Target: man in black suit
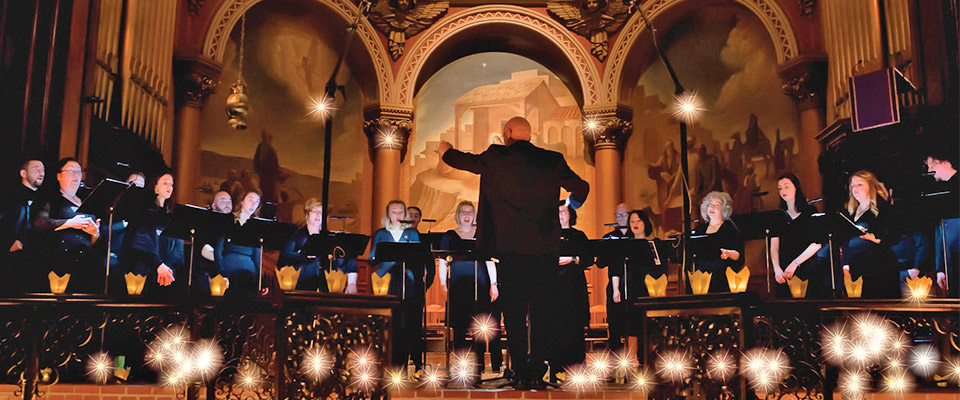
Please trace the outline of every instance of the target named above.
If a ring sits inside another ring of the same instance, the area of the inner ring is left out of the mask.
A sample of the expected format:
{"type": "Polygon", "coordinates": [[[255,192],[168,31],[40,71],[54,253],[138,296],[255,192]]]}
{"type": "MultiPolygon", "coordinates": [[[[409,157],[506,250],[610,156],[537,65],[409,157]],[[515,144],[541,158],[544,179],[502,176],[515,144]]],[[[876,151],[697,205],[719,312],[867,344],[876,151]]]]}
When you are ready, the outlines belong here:
{"type": "Polygon", "coordinates": [[[6,269],[4,276],[13,277],[5,282],[6,289],[17,291],[28,280],[34,278],[26,276],[31,272],[32,257],[37,251],[33,233],[31,220],[33,211],[39,206],[39,189],[44,180],[45,174],[44,162],[35,157],[25,159],[19,171],[20,183],[9,193],[3,208],[3,215],[0,219],[0,249],[7,250],[1,259],[6,269]]]}
{"type": "Polygon", "coordinates": [[[560,230],[556,201],[560,196],[560,187],[570,192],[569,203],[576,208],[585,202],[590,186],[572,171],[560,153],[539,148],[530,143],[531,133],[530,123],[522,117],[514,117],[503,126],[504,145],[492,145],[481,154],[470,154],[453,149],[450,143],[443,141],[437,146],[441,159],[451,167],[481,175],[477,233],[479,257],[498,259],[499,293],[503,303],[504,319],[509,337],[509,349],[520,388],[543,386],[541,378],[546,371],[545,362],[545,317],[549,303],[548,290],[558,262],[560,230]],[[528,357],[526,319],[528,310],[530,315],[530,353],[528,357]]]}

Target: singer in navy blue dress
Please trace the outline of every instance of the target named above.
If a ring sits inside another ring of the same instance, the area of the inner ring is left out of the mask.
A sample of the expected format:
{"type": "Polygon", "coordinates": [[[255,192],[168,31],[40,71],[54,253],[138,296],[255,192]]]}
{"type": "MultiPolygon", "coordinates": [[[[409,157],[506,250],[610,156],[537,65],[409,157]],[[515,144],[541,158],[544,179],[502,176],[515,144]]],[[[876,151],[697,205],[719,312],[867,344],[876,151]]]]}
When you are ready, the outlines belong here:
{"type": "MultiPolygon", "coordinates": [[[[174,268],[179,260],[163,259],[167,256],[176,255],[175,251],[167,251],[161,252],[160,233],[169,221],[173,206],[171,198],[173,190],[173,177],[171,173],[165,173],[154,178],[146,189],[138,189],[130,194],[132,204],[122,213],[124,220],[128,221],[122,241],[122,249],[119,259],[123,272],[149,277],[145,287],[145,294],[153,285],[169,286],[174,283],[176,272],[174,268]]],[[[163,249],[172,245],[175,249],[177,245],[168,238],[163,249]]],[[[182,259],[182,243],[180,246],[182,259]]]]}
{"type": "MultiPolygon", "coordinates": [[[[323,218],[323,209],[322,204],[317,198],[310,198],[304,205],[306,224],[295,232],[282,251],[278,267],[292,266],[301,270],[296,288],[302,290],[329,292],[327,281],[324,274],[320,272],[321,266],[321,258],[302,253],[310,235],[319,234],[323,218]]],[[[337,258],[337,267],[331,269],[342,271],[347,274],[347,284],[345,288],[345,293],[357,293],[357,267],[355,259],[345,259],[337,258]]],[[[322,265],[325,271],[328,263],[324,261],[322,265]]]]}
{"type": "MultiPolygon", "coordinates": [[[[261,257],[261,247],[234,243],[233,234],[229,233],[219,237],[216,244],[214,255],[220,274],[228,278],[229,282],[228,292],[234,295],[239,294],[251,294],[256,292],[258,287],[261,257]]],[[[258,192],[248,190],[242,197],[235,213],[235,220],[234,233],[239,231],[242,226],[251,218],[256,216],[260,206],[260,197],[258,192]]]]}
{"type": "MultiPolygon", "coordinates": [[[[449,312],[448,324],[453,329],[454,349],[459,351],[468,347],[467,338],[475,317],[490,315],[489,320],[499,328],[500,319],[493,303],[497,290],[491,291],[491,281],[495,281],[495,269],[488,270],[486,260],[457,260],[449,263],[443,259],[439,260],[439,279],[442,290],[447,293],[449,312]],[[449,280],[446,275],[449,267],[449,280]]],[[[441,250],[459,250],[468,246],[463,242],[476,240],[476,228],[474,224],[476,213],[475,205],[466,200],[458,205],[456,215],[458,228],[449,230],[442,236],[440,246],[441,250]]],[[[489,338],[492,370],[499,372],[502,359],[499,333],[489,338]]],[[[486,344],[482,339],[474,337],[471,348],[475,352],[478,378],[484,367],[486,344]]]]}
{"type": "Polygon", "coordinates": [[[406,216],[406,205],[400,200],[393,200],[388,203],[382,222],[384,227],[372,234],[370,254],[371,265],[376,268],[376,274],[381,277],[390,272],[391,277],[388,293],[401,297],[401,313],[399,320],[399,336],[394,347],[392,362],[398,366],[405,366],[410,357],[418,371],[423,369],[423,359],[417,355],[422,354],[425,347],[423,339],[422,321],[425,304],[425,293],[426,287],[423,278],[428,272],[424,264],[419,266],[408,264],[404,266],[397,262],[377,260],[377,249],[379,244],[385,242],[400,242],[404,243],[419,242],[418,231],[407,228],[400,222],[406,216]],[[415,268],[423,269],[415,274],[415,268]],[[405,275],[404,279],[399,278],[405,275]]]}

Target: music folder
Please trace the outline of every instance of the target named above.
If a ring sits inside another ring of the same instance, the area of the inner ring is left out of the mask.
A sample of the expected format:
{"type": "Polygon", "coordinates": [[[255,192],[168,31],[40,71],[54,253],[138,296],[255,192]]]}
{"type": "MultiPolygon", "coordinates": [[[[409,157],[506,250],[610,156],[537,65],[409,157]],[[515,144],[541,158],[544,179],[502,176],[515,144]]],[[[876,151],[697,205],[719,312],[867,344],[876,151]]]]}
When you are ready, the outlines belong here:
{"type": "Polygon", "coordinates": [[[230,229],[233,223],[233,214],[228,214],[218,213],[205,208],[187,204],[177,204],[174,209],[169,222],[160,235],[174,238],[188,240],[191,238],[191,229],[208,234],[218,236],[230,229]]]}
{"type": "Polygon", "coordinates": [[[101,218],[106,218],[110,213],[111,209],[115,210],[120,207],[121,197],[134,197],[142,194],[142,189],[131,190],[132,184],[108,178],[104,178],[96,187],[84,200],[76,213],[91,215],[101,218]],[[124,195],[129,191],[135,195],[124,195]]]}
{"type": "Polygon", "coordinates": [[[234,244],[243,246],[258,247],[261,245],[260,239],[263,239],[262,245],[265,249],[276,250],[282,250],[297,229],[296,225],[255,217],[250,217],[244,225],[234,225],[233,232],[228,233],[234,244]]]}
{"type": "Polygon", "coordinates": [[[327,255],[332,255],[338,259],[348,259],[357,258],[364,253],[369,241],[369,236],[360,234],[343,233],[328,231],[323,231],[317,234],[309,235],[303,251],[306,255],[315,256],[322,259],[327,259],[327,255]]]}

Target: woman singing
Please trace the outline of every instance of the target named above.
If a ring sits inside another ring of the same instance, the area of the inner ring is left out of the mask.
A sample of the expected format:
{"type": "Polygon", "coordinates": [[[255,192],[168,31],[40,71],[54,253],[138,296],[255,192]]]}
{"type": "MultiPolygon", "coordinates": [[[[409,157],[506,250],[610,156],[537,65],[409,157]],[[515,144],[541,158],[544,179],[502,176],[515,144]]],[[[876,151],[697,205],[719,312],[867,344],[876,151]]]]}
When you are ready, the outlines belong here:
{"type": "Polygon", "coordinates": [[[220,273],[229,279],[229,292],[246,294],[255,293],[259,284],[259,279],[261,256],[261,248],[257,246],[250,246],[249,243],[239,244],[233,243],[241,228],[252,217],[256,217],[260,206],[260,194],[255,191],[245,191],[234,213],[235,219],[235,225],[232,233],[222,236],[218,239],[214,254],[220,273]]]}
{"type": "Polygon", "coordinates": [[[370,260],[378,276],[383,277],[389,272],[391,276],[388,293],[401,297],[401,311],[398,344],[394,346],[393,363],[398,366],[406,366],[408,358],[412,358],[417,371],[422,370],[424,345],[422,338],[422,322],[425,300],[425,286],[422,278],[426,272],[414,273],[415,268],[424,269],[424,265],[415,266],[414,263],[401,264],[393,261],[381,261],[377,259],[378,244],[385,242],[419,242],[419,235],[417,231],[405,227],[401,221],[406,217],[406,204],[400,200],[391,200],[386,207],[384,216],[381,221],[384,227],[376,231],[371,238],[370,260]]]}
{"type": "Polygon", "coordinates": [[[172,173],[164,173],[151,180],[141,196],[136,198],[123,215],[128,224],[123,237],[122,250],[120,254],[120,262],[124,272],[150,277],[149,282],[154,282],[163,287],[171,285],[175,279],[174,264],[182,262],[182,241],[180,245],[181,260],[172,260],[165,257],[175,254],[175,252],[160,251],[162,247],[165,251],[168,246],[161,246],[161,237],[159,233],[167,223],[173,208],[172,195],[174,183],[172,173]]]}
{"type": "Polygon", "coordinates": [[[846,216],[862,229],[863,235],[850,237],[842,247],[843,270],[854,282],[863,276],[862,298],[890,298],[899,296],[898,271],[896,257],[891,248],[893,239],[898,237],[892,234],[885,212],[881,212],[881,206],[878,202],[878,197],[887,200],[887,194],[871,171],[861,170],[854,173],[849,179],[849,196],[846,206],[846,216]]]}
{"type": "Polygon", "coordinates": [[[791,297],[786,281],[796,276],[804,280],[812,280],[812,284],[808,286],[807,297],[818,297],[821,290],[830,286],[829,276],[824,276],[820,270],[817,253],[821,247],[811,232],[811,215],[815,212],[814,208],[808,205],[798,179],[793,173],[787,173],[778,179],[777,184],[780,200],[780,209],[785,213],[785,222],[770,240],[770,258],[774,269],[777,285],[777,296],[783,298],[791,297]],[[787,261],[785,267],[782,261],[787,261]]]}
{"type": "MultiPolygon", "coordinates": [[[[655,266],[652,258],[644,259],[629,258],[620,261],[619,265],[612,263],[609,267],[611,279],[611,292],[609,296],[613,304],[608,304],[608,316],[613,310],[613,318],[608,318],[610,333],[610,340],[619,343],[621,339],[630,335],[627,331],[625,322],[628,314],[628,299],[648,296],[649,292],[645,285],[645,275],[651,275],[655,280],[666,273],[666,265],[655,266]]],[[[647,214],[641,210],[632,210],[628,214],[629,239],[647,241],[653,231],[653,226],[647,214]]]]}
{"type": "Polygon", "coordinates": [[[725,270],[729,267],[735,272],[740,272],[744,265],[743,257],[744,243],[739,230],[729,219],[732,213],[732,200],[728,193],[714,191],[707,194],[702,201],[700,208],[700,213],[705,221],[697,226],[692,235],[704,237],[695,240],[702,241],[694,247],[695,269],[712,273],[709,293],[730,292],[725,270]]]}
{"type": "Polygon", "coordinates": [[[558,208],[561,229],[561,253],[554,283],[555,299],[552,305],[552,355],[548,359],[551,371],[550,377],[553,382],[557,373],[563,372],[565,367],[585,362],[585,328],[589,325],[590,313],[586,278],[583,270],[593,264],[593,257],[590,256],[587,248],[588,238],[583,232],[575,228],[578,216],[575,210],[563,201],[558,208]]]}
{"type": "MultiPolygon", "coordinates": [[[[319,235],[323,219],[323,205],[317,198],[311,198],[306,201],[304,208],[306,222],[305,226],[297,230],[286,245],[281,255],[279,263],[279,267],[290,266],[300,269],[299,279],[297,285],[298,290],[319,290],[323,292],[329,292],[325,275],[320,272],[321,265],[320,260],[317,256],[304,254],[303,250],[310,235],[319,235]]],[[[357,270],[356,261],[353,259],[345,260],[337,257],[337,270],[347,273],[347,284],[345,288],[345,293],[357,293],[357,270]]]]}
{"type": "MultiPolygon", "coordinates": [[[[71,272],[72,276],[68,289],[72,292],[95,291],[99,281],[102,284],[103,274],[102,262],[97,269],[97,257],[90,255],[91,246],[101,237],[100,220],[93,216],[77,212],[82,202],[78,195],[84,171],[74,158],[65,158],[60,161],[57,176],[60,191],[40,206],[33,220],[33,226],[43,238],[39,241],[46,246],[42,251],[42,260],[57,274],[61,276],[71,272]]],[[[44,269],[38,278],[44,282],[38,284],[45,286],[48,270],[44,269]]]]}
{"type": "MultiPolygon", "coordinates": [[[[498,291],[495,285],[491,286],[490,282],[496,276],[495,269],[488,272],[487,265],[483,260],[460,260],[449,263],[443,259],[439,259],[439,277],[441,288],[448,294],[449,314],[449,325],[453,329],[454,347],[458,351],[467,347],[467,336],[476,315],[494,315],[494,307],[492,303],[496,298],[498,291]],[[446,279],[448,267],[450,278],[446,279]]],[[[456,215],[457,229],[447,231],[442,237],[440,247],[444,250],[459,250],[469,246],[463,242],[475,240],[477,227],[474,225],[476,210],[472,202],[464,201],[458,205],[456,215]]],[[[490,339],[491,365],[495,373],[499,371],[502,360],[499,334],[490,339]]],[[[477,366],[476,375],[478,378],[484,367],[485,343],[475,339],[473,345],[477,366]]],[[[499,318],[495,318],[495,323],[499,325],[499,318]]]]}

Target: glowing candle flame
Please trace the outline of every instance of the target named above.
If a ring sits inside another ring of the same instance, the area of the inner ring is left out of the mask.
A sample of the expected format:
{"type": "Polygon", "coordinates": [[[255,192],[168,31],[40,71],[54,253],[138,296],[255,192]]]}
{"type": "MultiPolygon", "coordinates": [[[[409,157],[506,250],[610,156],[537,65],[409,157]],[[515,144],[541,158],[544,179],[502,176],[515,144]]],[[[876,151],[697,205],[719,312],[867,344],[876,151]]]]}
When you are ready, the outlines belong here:
{"type": "Polygon", "coordinates": [[[101,384],[107,383],[108,380],[113,376],[114,370],[114,366],[112,358],[106,353],[101,352],[89,356],[86,365],[87,375],[95,382],[101,384]]]}
{"type": "Polygon", "coordinates": [[[309,349],[304,353],[300,369],[301,374],[315,382],[321,382],[331,374],[334,362],[333,357],[327,352],[325,348],[314,346],[309,349]]]}
{"type": "Polygon", "coordinates": [[[736,362],[726,349],[723,349],[710,354],[707,364],[707,371],[710,378],[724,383],[732,377],[736,370],[736,362]]]}
{"type": "Polygon", "coordinates": [[[861,370],[843,370],[840,375],[838,381],[839,388],[844,395],[844,398],[860,398],[865,391],[869,386],[869,378],[866,373],[861,370]]]}
{"type": "Polygon", "coordinates": [[[388,390],[399,390],[403,389],[406,385],[406,380],[402,371],[400,370],[387,370],[387,379],[386,384],[388,390]]]}
{"type": "Polygon", "coordinates": [[[928,377],[936,371],[941,362],[938,351],[933,346],[927,345],[923,345],[914,348],[911,354],[910,362],[911,362],[910,368],[920,377],[928,377]]]}
{"type": "Polygon", "coordinates": [[[675,382],[681,381],[687,377],[693,368],[689,359],[686,354],[677,350],[673,350],[658,355],[657,369],[660,376],[668,380],[675,382]]]}
{"type": "Polygon", "coordinates": [[[495,337],[499,330],[499,328],[490,314],[474,315],[470,331],[472,336],[477,340],[487,343],[495,337]]]}
{"type": "Polygon", "coordinates": [[[893,393],[898,395],[902,395],[913,390],[913,383],[910,377],[904,372],[901,371],[892,373],[883,377],[884,381],[883,391],[893,393]]]}

